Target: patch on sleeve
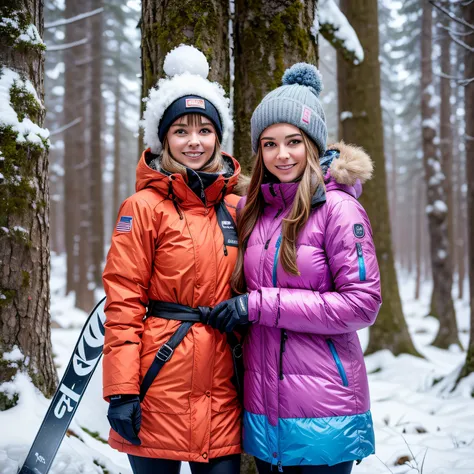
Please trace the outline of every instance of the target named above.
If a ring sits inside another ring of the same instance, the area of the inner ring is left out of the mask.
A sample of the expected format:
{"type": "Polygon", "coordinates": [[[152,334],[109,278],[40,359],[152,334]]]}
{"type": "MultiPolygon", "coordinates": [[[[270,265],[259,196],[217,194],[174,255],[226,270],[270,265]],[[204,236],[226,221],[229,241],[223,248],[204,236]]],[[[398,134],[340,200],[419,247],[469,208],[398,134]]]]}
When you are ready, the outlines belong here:
{"type": "Polygon", "coordinates": [[[364,237],[365,236],[365,232],[364,228],[362,224],[354,224],[353,229],[353,230],[355,237],[360,238],[364,237]]]}
{"type": "Polygon", "coordinates": [[[130,232],[132,228],[132,224],[133,218],[130,216],[121,216],[116,226],[116,230],[119,232],[130,232]]]}

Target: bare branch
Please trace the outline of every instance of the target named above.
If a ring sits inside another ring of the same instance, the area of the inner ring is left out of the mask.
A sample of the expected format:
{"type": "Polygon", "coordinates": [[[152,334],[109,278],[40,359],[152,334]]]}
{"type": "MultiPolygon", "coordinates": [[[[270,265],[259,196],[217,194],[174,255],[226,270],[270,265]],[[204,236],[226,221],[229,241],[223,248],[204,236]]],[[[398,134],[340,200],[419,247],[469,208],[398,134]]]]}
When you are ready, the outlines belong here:
{"type": "Polygon", "coordinates": [[[474,34],[474,30],[472,31],[462,32],[458,30],[454,30],[447,26],[440,23],[438,23],[437,26],[438,28],[446,30],[450,33],[456,36],[468,36],[472,34],[474,34]]]}
{"type": "Polygon", "coordinates": [[[451,12],[445,8],[439,5],[433,0],[429,0],[430,3],[436,8],[442,12],[446,15],[452,20],[463,25],[468,28],[472,30],[474,30],[474,25],[469,24],[469,23],[462,19],[457,17],[451,12]]]}
{"type": "Polygon", "coordinates": [[[470,52],[474,52],[474,47],[470,47],[469,45],[462,41],[457,38],[450,33],[449,34],[449,35],[453,41],[457,44],[461,46],[470,52]]]}
{"type": "Polygon", "coordinates": [[[81,123],[82,119],[82,117],[79,117],[65,125],[51,132],[50,131],[50,136],[53,136],[61,133],[68,129],[73,127],[78,124],[81,123]]]}
{"type": "Polygon", "coordinates": [[[44,28],[47,29],[54,28],[60,26],[66,25],[77,21],[81,21],[82,20],[101,13],[104,11],[104,8],[99,8],[97,9],[92,11],[77,15],[68,19],[64,19],[49,23],[45,23],[44,28]]]}
{"type": "Polygon", "coordinates": [[[60,51],[71,48],[75,47],[88,43],[89,39],[87,37],[80,40],[73,42],[60,45],[54,45],[48,46],[47,44],[47,51],[49,52],[56,51],[60,51]]]}

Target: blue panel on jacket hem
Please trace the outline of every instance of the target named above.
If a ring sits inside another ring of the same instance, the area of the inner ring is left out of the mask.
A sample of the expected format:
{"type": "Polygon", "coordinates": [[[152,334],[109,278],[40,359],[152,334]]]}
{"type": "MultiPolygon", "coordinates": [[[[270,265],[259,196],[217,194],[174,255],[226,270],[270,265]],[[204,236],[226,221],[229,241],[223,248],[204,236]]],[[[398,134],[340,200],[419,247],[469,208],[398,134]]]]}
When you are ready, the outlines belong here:
{"type": "Polygon", "coordinates": [[[264,461],[276,464],[279,459],[284,466],[301,465],[332,465],[347,461],[362,459],[376,452],[372,419],[370,410],[363,414],[348,416],[317,418],[295,418],[279,419],[278,427],[271,425],[265,415],[259,415],[244,411],[244,426],[243,447],[246,452],[264,461]]]}

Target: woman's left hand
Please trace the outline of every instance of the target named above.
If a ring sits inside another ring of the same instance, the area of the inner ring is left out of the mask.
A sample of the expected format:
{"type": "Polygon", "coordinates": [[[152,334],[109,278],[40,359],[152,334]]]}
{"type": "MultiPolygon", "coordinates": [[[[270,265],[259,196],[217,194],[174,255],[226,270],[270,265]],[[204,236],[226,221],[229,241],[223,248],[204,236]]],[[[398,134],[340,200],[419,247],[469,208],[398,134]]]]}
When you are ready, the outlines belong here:
{"type": "Polygon", "coordinates": [[[248,294],[244,294],[224,301],[218,304],[211,312],[208,319],[208,324],[222,332],[231,332],[237,324],[248,324],[249,321],[248,316],[248,294]]]}

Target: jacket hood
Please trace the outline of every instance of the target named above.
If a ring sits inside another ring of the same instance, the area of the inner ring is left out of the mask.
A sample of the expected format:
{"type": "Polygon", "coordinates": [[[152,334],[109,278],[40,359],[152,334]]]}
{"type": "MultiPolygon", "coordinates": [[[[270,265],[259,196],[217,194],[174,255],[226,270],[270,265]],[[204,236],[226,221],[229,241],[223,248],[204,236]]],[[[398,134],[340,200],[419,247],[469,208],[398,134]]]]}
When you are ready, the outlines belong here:
{"type": "Polygon", "coordinates": [[[373,171],[373,162],[367,153],[360,147],[346,144],[342,141],[329,146],[327,151],[321,160],[321,165],[325,174],[325,181],[327,190],[336,189],[340,189],[358,198],[362,192],[362,184],[371,179],[373,171]]]}
{"type": "MultiPolygon", "coordinates": [[[[157,156],[152,154],[150,149],[146,149],[143,153],[138,163],[136,171],[136,190],[137,192],[146,188],[153,188],[164,197],[173,199],[179,206],[186,208],[198,206],[202,207],[203,203],[191,188],[187,185],[187,178],[179,173],[172,174],[154,169],[149,164],[157,156]]],[[[221,175],[210,185],[204,190],[205,194],[207,207],[213,206],[222,200],[225,195],[231,194],[239,182],[240,170],[240,165],[237,160],[225,153],[222,153],[230,172],[221,175]]]]}

